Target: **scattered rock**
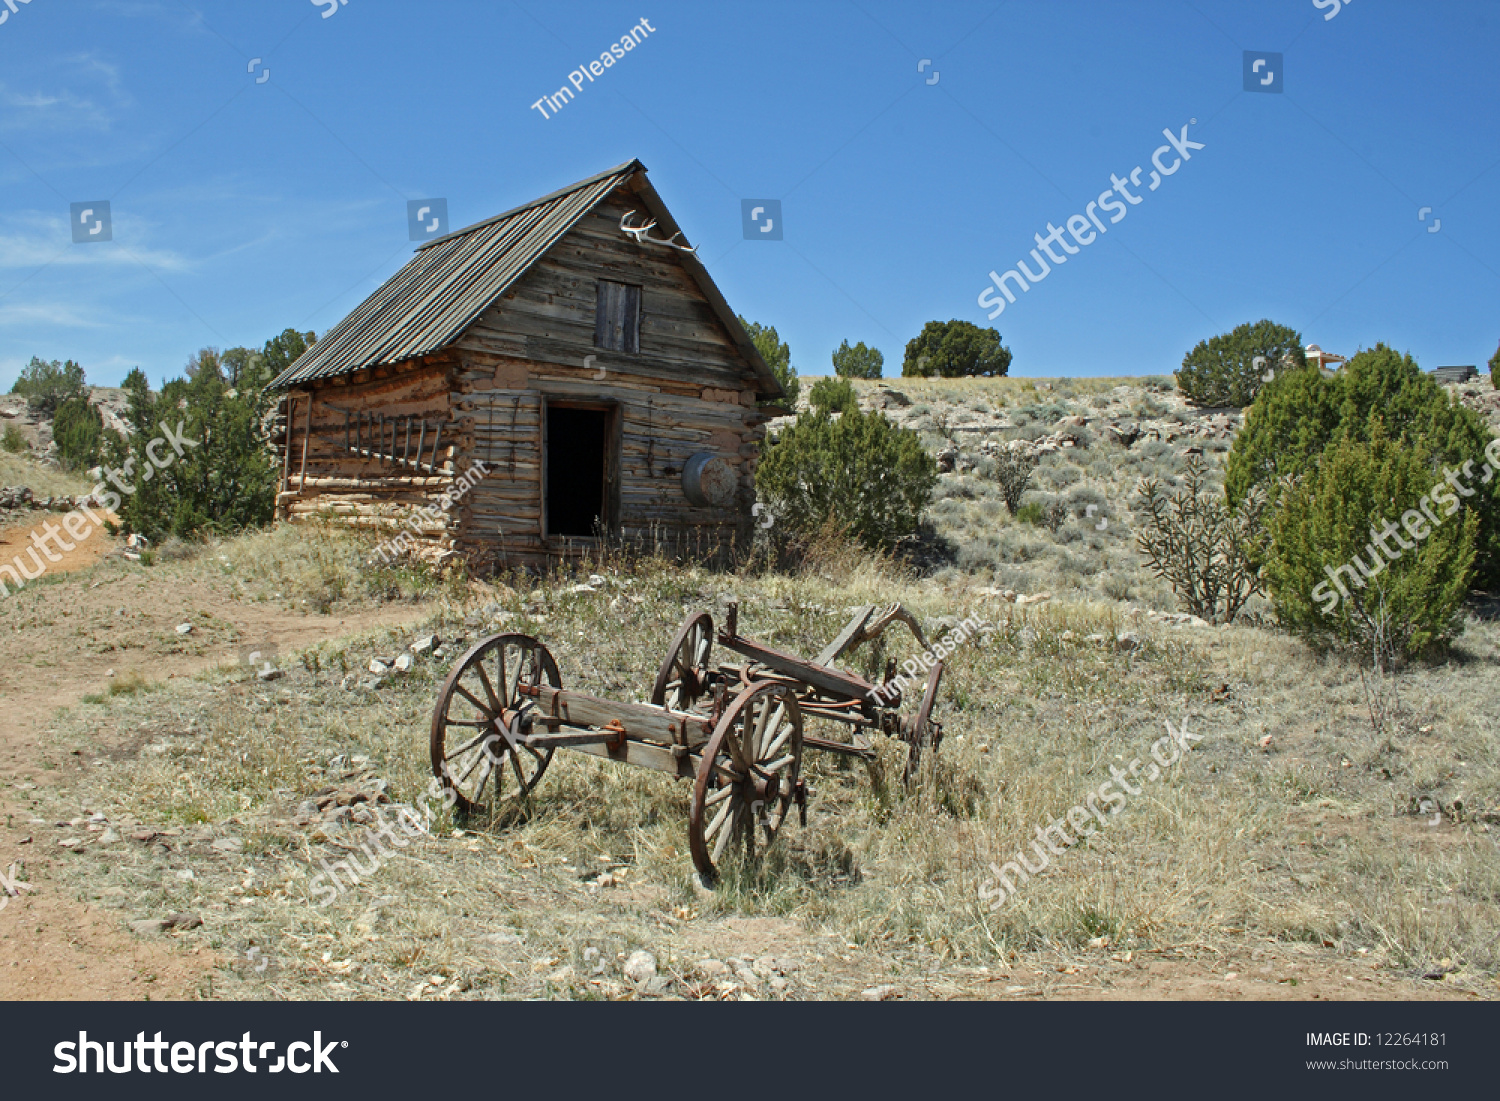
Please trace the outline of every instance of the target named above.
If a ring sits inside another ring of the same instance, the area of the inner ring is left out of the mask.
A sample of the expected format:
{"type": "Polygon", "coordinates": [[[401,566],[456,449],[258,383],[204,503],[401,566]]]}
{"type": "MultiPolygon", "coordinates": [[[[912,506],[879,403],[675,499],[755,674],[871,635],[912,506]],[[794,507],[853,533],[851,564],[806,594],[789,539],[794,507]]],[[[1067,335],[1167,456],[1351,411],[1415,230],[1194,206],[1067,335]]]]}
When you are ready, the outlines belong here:
{"type": "Polygon", "coordinates": [[[408,648],[412,654],[420,655],[432,652],[438,647],[440,641],[436,635],[428,635],[413,641],[408,648]]]}
{"type": "Polygon", "coordinates": [[[415,658],[413,654],[409,653],[403,653],[396,658],[394,665],[394,670],[399,673],[405,673],[410,671],[415,665],[415,658]]]}
{"type": "Polygon", "coordinates": [[[697,972],[711,978],[724,977],[730,975],[730,967],[720,960],[710,958],[697,961],[693,966],[697,972]]]}
{"type": "Polygon", "coordinates": [[[378,677],[388,675],[391,671],[391,665],[380,659],[372,659],[368,666],[368,671],[378,677]]]}
{"type": "Polygon", "coordinates": [[[1117,634],[1115,640],[1115,648],[1119,651],[1133,651],[1139,649],[1141,645],[1140,639],[1135,633],[1122,631],[1117,634]]]}
{"type": "Polygon", "coordinates": [[[138,934],[145,936],[174,931],[194,928],[203,925],[202,918],[195,914],[183,912],[171,914],[163,918],[137,920],[129,923],[132,930],[138,934]]]}
{"type": "Polygon", "coordinates": [[[284,671],[268,666],[257,672],[256,676],[260,681],[269,683],[279,679],[285,675],[284,671]]]}
{"type": "Polygon", "coordinates": [[[497,947],[523,944],[523,938],[512,932],[499,931],[480,935],[477,939],[484,944],[497,947]]]}
{"type": "Polygon", "coordinates": [[[901,997],[896,987],[892,985],[879,985],[865,989],[861,992],[861,996],[867,1000],[876,1001],[892,1000],[901,997]]]}
{"type": "Polygon", "coordinates": [[[637,985],[643,985],[649,983],[652,978],[656,977],[657,969],[657,960],[653,954],[644,950],[637,950],[630,955],[624,966],[623,971],[626,978],[637,985]]]}
{"type": "Polygon", "coordinates": [[[184,623],[177,626],[175,630],[178,636],[186,636],[192,633],[194,629],[192,623],[184,623]]]}

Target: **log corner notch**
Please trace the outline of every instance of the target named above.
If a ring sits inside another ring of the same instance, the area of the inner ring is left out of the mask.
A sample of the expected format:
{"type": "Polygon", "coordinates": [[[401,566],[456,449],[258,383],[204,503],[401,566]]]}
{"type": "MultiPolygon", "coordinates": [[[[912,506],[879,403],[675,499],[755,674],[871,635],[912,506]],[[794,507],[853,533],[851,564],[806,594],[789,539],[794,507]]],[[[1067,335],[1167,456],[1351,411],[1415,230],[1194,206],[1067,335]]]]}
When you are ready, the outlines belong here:
{"type": "Polygon", "coordinates": [[[310,393],[300,390],[288,392],[283,399],[280,432],[283,444],[282,473],[276,503],[277,518],[285,519],[289,501],[302,493],[306,483],[313,399],[310,393]],[[298,490],[292,491],[294,457],[297,465],[298,490]],[[298,436],[298,417],[301,418],[300,449],[294,447],[298,436]]]}

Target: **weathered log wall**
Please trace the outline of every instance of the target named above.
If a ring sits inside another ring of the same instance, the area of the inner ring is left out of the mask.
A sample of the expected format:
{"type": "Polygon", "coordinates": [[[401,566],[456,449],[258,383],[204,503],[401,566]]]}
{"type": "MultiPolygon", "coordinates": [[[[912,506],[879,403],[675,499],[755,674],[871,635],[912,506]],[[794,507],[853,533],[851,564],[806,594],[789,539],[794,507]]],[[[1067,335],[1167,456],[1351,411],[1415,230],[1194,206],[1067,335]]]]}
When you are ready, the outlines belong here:
{"type": "Polygon", "coordinates": [[[703,294],[671,250],[638,244],[618,229],[622,214],[642,208],[622,189],[571,230],[450,348],[411,365],[329,380],[315,388],[310,436],[306,431],[306,398],[292,408],[289,475],[280,500],[283,515],[296,519],[327,513],[368,528],[393,529],[399,518],[440,499],[459,473],[480,462],[486,475],[449,507],[439,523],[422,524],[434,550],[459,552],[477,565],[513,565],[553,558],[588,541],[549,536],[543,530],[543,410],[547,401],[605,402],[619,409],[619,535],[629,540],[705,546],[748,534],[756,461],[766,418],[755,408],[756,379],[703,294]],[[448,421],[452,437],[442,447],[443,470],[436,476],[349,454],[343,447],[345,409],[395,416],[416,415],[448,421]],[[639,353],[611,352],[594,347],[597,289],[600,278],[642,287],[639,353]],[[694,506],[683,493],[682,468],[693,454],[704,451],[720,456],[735,469],[739,492],[732,507],[694,506]],[[304,438],[309,442],[305,479],[300,464],[304,438]]]}
{"type": "MultiPolygon", "coordinates": [[[[453,510],[439,508],[443,492],[452,486],[456,472],[454,459],[461,442],[456,435],[437,441],[436,471],[413,469],[346,450],[346,413],[421,417],[434,424],[451,421],[448,369],[441,361],[426,361],[401,370],[384,370],[328,380],[311,392],[311,420],[308,416],[308,390],[288,395],[290,432],[283,441],[284,481],[278,500],[279,515],[292,520],[324,515],[363,528],[393,535],[398,527],[419,536],[427,555],[451,550],[453,539],[453,510]]],[[[425,459],[432,459],[432,436],[428,435],[425,459]]],[[[459,455],[458,470],[467,466],[459,455]]]]}

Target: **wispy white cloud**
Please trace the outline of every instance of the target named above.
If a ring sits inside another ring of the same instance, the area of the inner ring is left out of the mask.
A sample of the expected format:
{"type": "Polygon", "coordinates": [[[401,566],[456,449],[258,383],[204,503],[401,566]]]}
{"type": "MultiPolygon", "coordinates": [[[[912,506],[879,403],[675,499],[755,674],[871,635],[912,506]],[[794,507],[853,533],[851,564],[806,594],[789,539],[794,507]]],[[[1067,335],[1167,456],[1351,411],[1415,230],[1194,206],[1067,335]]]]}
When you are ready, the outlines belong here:
{"type": "Polygon", "coordinates": [[[118,66],[92,53],[80,53],[58,58],[36,75],[18,77],[12,66],[5,81],[0,81],[0,128],[9,131],[45,129],[52,134],[80,131],[104,132],[110,129],[135,102],[125,85],[118,66]]]}
{"type": "Polygon", "coordinates": [[[29,303],[8,303],[0,313],[0,326],[50,325],[77,328],[103,328],[108,324],[104,319],[81,312],[75,304],[56,302],[33,302],[29,303]]]}
{"type": "Polygon", "coordinates": [[[155,228],[134,217],[117,218],[113,225],[113,241],[84,244],[72,244],[70,228],[65,217],[52,216],[33,211],[9,219],[10,225],[0,229],[0,270],[36,268],[42,266],[75,267],[138,267],[142,264],[159,271],[182,272],[194,270],[197,265],[193,259],[173,250],[151,248],[136,244],[155,228]]]}

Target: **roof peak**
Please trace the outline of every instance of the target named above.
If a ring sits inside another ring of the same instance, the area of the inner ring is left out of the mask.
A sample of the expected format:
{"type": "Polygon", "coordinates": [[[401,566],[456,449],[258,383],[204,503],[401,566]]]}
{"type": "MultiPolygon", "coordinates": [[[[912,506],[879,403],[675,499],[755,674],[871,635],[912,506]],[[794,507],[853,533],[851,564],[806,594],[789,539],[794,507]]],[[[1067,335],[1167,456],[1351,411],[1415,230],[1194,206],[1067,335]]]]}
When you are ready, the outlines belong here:
{"type": "Polygon", "coordinates": [[[420,252],[441,242],[457,238],[568,194],[591,185],[609,177],[637,171],[646,172],[644,164],[637,159],[632,159],[496,215],[423,243],[416,251],[420,252]]]}

